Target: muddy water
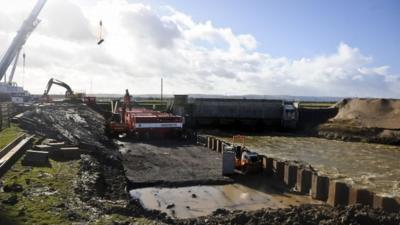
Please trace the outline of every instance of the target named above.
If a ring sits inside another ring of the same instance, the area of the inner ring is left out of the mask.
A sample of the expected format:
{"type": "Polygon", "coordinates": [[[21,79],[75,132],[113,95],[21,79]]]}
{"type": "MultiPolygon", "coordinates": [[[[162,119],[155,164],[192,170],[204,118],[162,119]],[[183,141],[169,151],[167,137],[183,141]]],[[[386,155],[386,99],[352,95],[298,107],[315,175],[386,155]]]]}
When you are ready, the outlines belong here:
{"type": "Polygon", "coordinates": [[[287,193],[276,193],[272,190],[255,189],[239,184],[231,184],[227,185],[207,186],[196,186],[177,188],[147,188],[131,190],[130,193],[132,197],[139,199],[144,207],[150,209],[156,209],[165,212],[171,216],[179,218],[188,218],[208,215],[219,208],[223,208],[231,210],[254,210],[264,208],[278,208],[289,207],[289,205],[298,205],[301,203],[317,203],[308,198],[287,193]]]}
{"type": "Polygon", "coordinates": [[[246,138],[246,145],[252,149],[264,154],[268,156],[290,160],[300,160],[308,163],[321,172],[331,177],[338,179],[343,180],[356,186],[365,187],[382,194],[394,196],[400,196],[400,147],[375,144],[346,142],[308,137],[293,137],[271,136],[250,136],[246,138]]]}

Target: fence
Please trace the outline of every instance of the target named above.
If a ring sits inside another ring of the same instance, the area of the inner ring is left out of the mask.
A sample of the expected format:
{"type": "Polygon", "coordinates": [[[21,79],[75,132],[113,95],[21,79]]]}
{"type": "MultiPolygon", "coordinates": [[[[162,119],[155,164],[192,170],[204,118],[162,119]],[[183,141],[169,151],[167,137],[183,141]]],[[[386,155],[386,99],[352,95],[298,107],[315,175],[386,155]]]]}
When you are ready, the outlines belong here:
{"type": "Polygon", "coordinates": [[[0,130],[2,130],[5,128],[10,127],[10,120],[12,112],[12,103],[6,102],[0,102],[0,130]]]}

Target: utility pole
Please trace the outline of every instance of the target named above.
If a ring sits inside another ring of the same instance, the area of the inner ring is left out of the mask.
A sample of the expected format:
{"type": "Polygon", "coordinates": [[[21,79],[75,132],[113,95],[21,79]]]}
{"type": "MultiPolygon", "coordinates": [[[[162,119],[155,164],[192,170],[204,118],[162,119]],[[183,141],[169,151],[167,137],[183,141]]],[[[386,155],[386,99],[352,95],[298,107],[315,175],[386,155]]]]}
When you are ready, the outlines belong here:
{"type": "Polygon", "coordinates": [[[160,105],[162,105],[163,101],[163,78],[161,78],[161,92],[160,105]]]}

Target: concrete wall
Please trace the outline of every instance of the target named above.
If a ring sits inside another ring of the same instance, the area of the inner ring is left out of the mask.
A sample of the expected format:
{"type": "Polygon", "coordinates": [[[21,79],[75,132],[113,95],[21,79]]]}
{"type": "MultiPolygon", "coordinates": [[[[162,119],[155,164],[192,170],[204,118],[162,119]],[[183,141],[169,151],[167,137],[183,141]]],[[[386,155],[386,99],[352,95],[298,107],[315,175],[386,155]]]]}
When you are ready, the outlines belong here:
{"type": "MultiPolygon", "coordinates": [[[[371,207],[382,209],[389,212],[398,212],[400,209],[400,198],[388,197],[378,195],[368,190],[352,187],[346,183],[338,182],[309,169],[303,165],[299,165],[297,162],[291,161],[284,161],[266,156],[262,154],[263,162],[263,173],[265,176],[272,177],[283,184],[289,189],[294,190],[300,194],[309,195],[311,198],[323,201],[330,205],[335,206],[341,205],[343,206],[357,204],[367,205],[371,207]]],[[[203,136],[199,135],[198,139],[198,144],[205,146],[213,151],[223,152],[224,147],[219,151],[219,145],[224,146],[229,146],[230,144],[211,136],[203,136]]]]}

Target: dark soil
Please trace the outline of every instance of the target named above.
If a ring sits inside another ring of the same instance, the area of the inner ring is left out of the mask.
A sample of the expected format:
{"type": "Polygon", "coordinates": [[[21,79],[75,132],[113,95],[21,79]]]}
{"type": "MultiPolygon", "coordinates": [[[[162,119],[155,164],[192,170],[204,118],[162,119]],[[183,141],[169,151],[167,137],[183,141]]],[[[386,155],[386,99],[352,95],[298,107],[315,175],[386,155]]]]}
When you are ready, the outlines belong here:
{"type": "Polygon", "coordinates": [[[158,140],[146,143],[140,142],[120,142],[121,146],[120,148],[123,155],[123,163],[130,185],[129,189],[133,188],[153,186],[170,186],[177,187],[182,186],[214,184],[224,184],[232,181],[230,178],[222,176],[222,158],[221,153],[213,152],[202,146],[196,145],[190,141],[168,140],[158,140]]]}
{"type": "Polygon", "coordinates": [[[329,206],[311,205],[300,205],[302,206],[284,209],[272,210],[264,209],[251,212],[236,211],[230,212],[223,209],[217,210],[210,216],[193,219],[181,220],[175,221],[174,224],[185,225],[200,225],[205,224],[209,225],[226,224],[261,225],[261,224],[270,225],[400,225],[400,213],[395,213],[389,214],[380,210],[376,210],[366,207],[358,205],[357,206],[339,207],[333,208],[329,206]]]}

